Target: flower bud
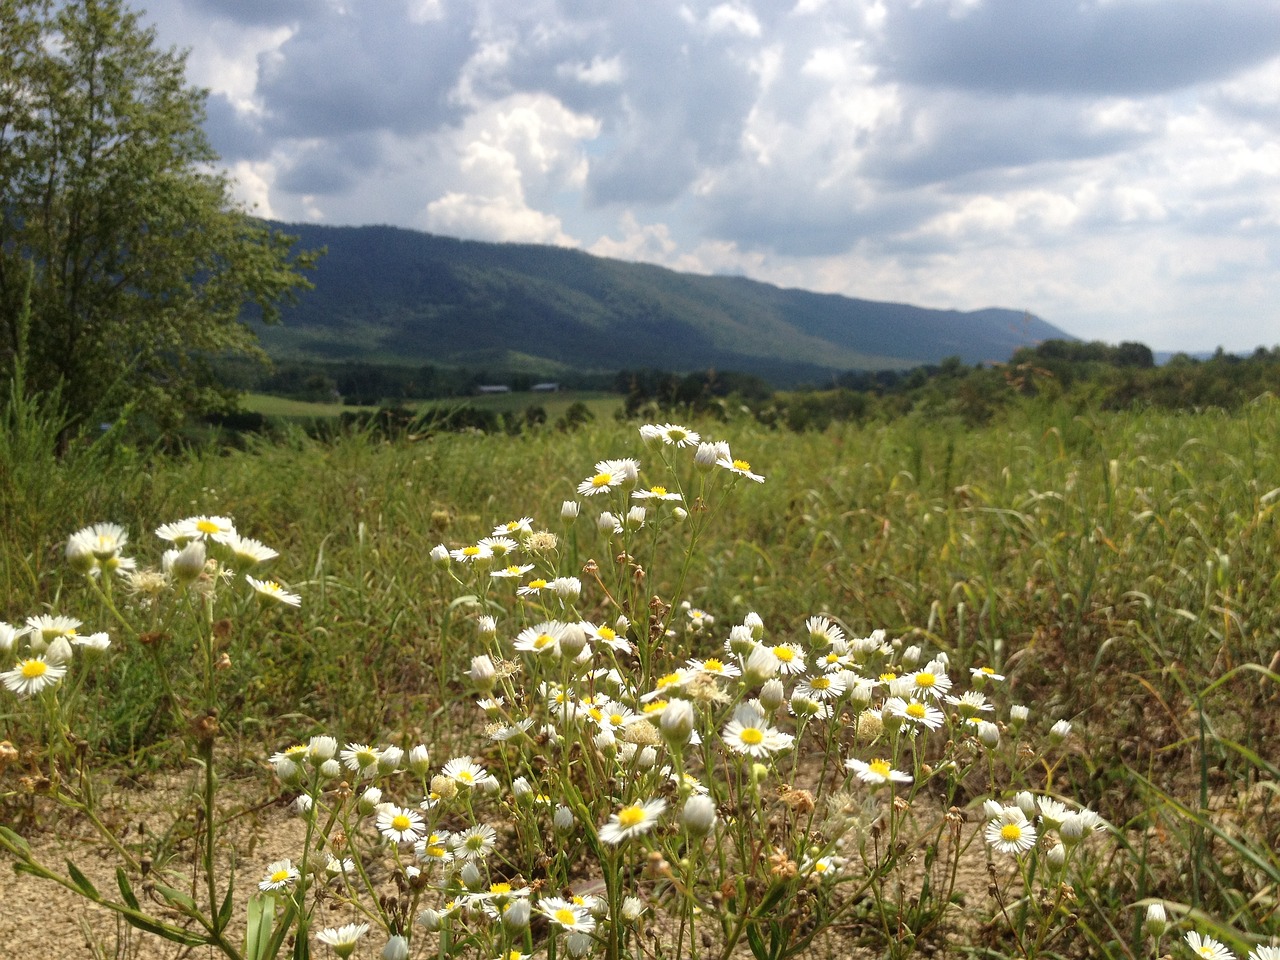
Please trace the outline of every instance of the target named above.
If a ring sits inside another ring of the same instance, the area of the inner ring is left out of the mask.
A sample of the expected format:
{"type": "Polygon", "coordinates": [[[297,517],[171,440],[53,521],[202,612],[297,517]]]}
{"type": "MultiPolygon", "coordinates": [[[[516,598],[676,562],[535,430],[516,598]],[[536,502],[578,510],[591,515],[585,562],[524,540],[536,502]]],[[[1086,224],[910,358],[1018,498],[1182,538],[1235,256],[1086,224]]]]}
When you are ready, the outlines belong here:
{"type": "Polygon", "coordinates": [[[597,526],[600,532],[607,536],[615,533],[620,529],[620,524],[616,517],[609,511],[603,511],[597,519],[597,526]]]}
{"type": "Polygon", "coordinates": [[[688,743],[695,724],[695,716],[693,706],[689,701],[682,699],[672,699],[661,713],[660,726],[662,736],[674,750],[688,743]]]}
{"type": "Polygon", "coordinates": [[[66,558],[69,564],[76,573],[89,574],[97,567],[97,561],[91,543],[84,537],[74,535],[67,541],[66,550],[66,558]]]}
{"type": "Polygon", "coordinates": [[[1004,812],[1004,806],[992,798],[988,798],[983,801],[982,807],[984,818],[988,820],[1000,819],[1004,812]]]}
{"type": "Polygon", "coordinates": [[[556,806],[553,815],[553,823],[556,829],[562,831],[566,832],[572,829],[574,825],[574,818],[573,814],[569,808],[561,804],[556,806]]]}
{"type": "Polygon", "coordinates": [[[977,735],[979,740],[989,749],[993,749],[999,745],[1000,739],[1000,732],[997,726],[989,721],[979,721],[977,724],[977,735]]]}
{"type": "Polygon", "coordinates": [[[494,637],[497,631],[497,627],[495,617],[488,615],[483,615],[477,618],[477,631],[481,637],[494,637]]]}
{"type": "Polygon", "coordinates": [[[672,515],[675,520],[679,522],[682,522],[688,518],[688,511],[683,507],[677,506],[672,509],[672,515]]]}
{"type": "Polygon", "coordinates": [[[576,659],[582,652],[586,645],[586,634],[579,622],[567,624],[563,630],[559,640],[559,647],[562,655],[569,660],[576,659]]]}
{"type": "Polygon", "coordinates": [[[459,879],[468,890],[474,893],[480,890],[484,885],[484,879],[479,869],[474,861],[468,860],[463,866],[459,872],[459,879]]]}
{"type": "Polygon", "coordinates": [[[395,772],[401,767],[404,761],[405,754],[403,749],[394,745],[389,745],[381,750],[378,755],[378,773],[385,775],[395,772]]]}
{"type": "Polygon", "coordinates": [[[64,636],[59,635],[50,642],[44,653],[45,658],[49,663],[64,664],[70,662],[73,656],[73,649],[68,639],[64,636]]]}
{"type": "Polygon", "coordinates": [[[1016,731],[1024,725],[1029,716],[1029,709],[1026,705],[1016,704],[1011,706],[1009,722],[1011,727],[1016,731]]]}
{"type": "Polygon", "coordinates": [[[1055,743],[1062,743],[1070,734],[1073,727],[1069,721],[1062,719],[1054,723],[1050,730],[1049,735],[1051,741],[1055,743]]]}
{"type": "Polygon", "coordinates": [[[518,898],[508,905],[502,914],[501,922],[503,926],[510,930],[522,930],[529,925],[531,914],[531,908],[529,900],[525,898],[518,898]]]}
{"type": "Polygon", "coordinates": [[[591,934],[583,932],[573,932],[566,937],[565,942],[567,951],[571,957],[577,959],[585,956],[593,950],[594,940],[591,934]]]}
{"type": "Polygon", "coordinates": [[[1050,866],[1056,870],[1061,869],[1065,863],[1066,859],[1066,849],[1062,843],[1055,843],[1048,848],[1047,859],[1050,866]]]}
{"type": "Polygon", "coordinates": [[[765,632],[765,627],[762,618],[756,612],[749,612],[744,618],[742,625],[748,628],[753,640],[759,642],[763,639],[765,632]]]}
{"type": "Polygon", "coordinates": [[[552,590],[560,600],[566,603],[571,603],[577,600],[581,594],[582,584],[578,577],[559,577],[553,580],[549,585],[552,590]]]}
{"type": "Polygon", "coordinates": [[[426,774],[430,768],[429,751],[425,744],[417,744],[409,751],[408,767],[411,773],[419,777],[426,774]]]}
{"type": "Polygon", "coordinates": [[[309,739],[306,757],[314,763],[320,764],[335,757],[338,749],[337,739],[331,736],[317,735],[309,739]]]}
{"type": "Polygon", "coordinates": [[[392,935],[381,952],[381,960],[408,960],[409,954],[409,942],[407,938],[401,935],[392,935]]]}
{"type": "Polygon", "coordinates": [[[491,658],[486,654],[472,657],[468,676],[478,689],[484,692],[488,692],[493,688],[496,677],[496,671],[491,658]]]}
{"type": "Polygon", "coordinates": [[[382,801],[382,790],[376,787],[368,787],[361,795],[357,803],[357,811],[361,814],[367,816],[373,813],[376,808],[382,801]]]}
{"type": "Polygon", "coordinates": [[[713,827],[717,818],[716,805],[708,796],[693,794],[685,802],[681,816],[682,822],[686,830],[691,836],[698,837],[705,836],[713,827]]]}
{"type": "Polygon", "coordinates": [[[1089,832],[1085,819],[1078,814],[1071,814],[1061,823],[1058,829],[1059,835],[1064,844],[1073,845],[1080,842],[1089,832]]]}
{"type": "Polygon", "coordinates": [[[637,768],[641,770],[650,770],[656,765],[657,759],[657,752],[655,748],[651,746],[645,746],[639,753],[636,759],[637,768]]]}
{"type": "Polygon", "coordinates": [[[627,896],[623,901],[621,912],[624,920],[628,922],[633,922],[639,919],[644,911],[644,907],[643,902],[636,897],[632,896],[627,896]]]}
{"type": "Polygon", "coordinates": [[[1159,939],[1168,929],[1168,917],[1163,903],[1158,902],[1147,905],[1143,929],[1144,935],[1152,939],[1159,939]]]}
{"type": "Polygon", "coordinates": [[[578,517],[580,508],[578,501],[574,500],[566,500],[562,502],[560,514],[561,518],[566,521],[571,522],[578,517]]]}
{"type": "Polygon", "coordinates": [[[1015,797],[1015,803],[1029,821],[1034,821],[1038,812],[1038,806],[1035,797],[1028,791],[1019,791],[1015,797]]]}
{"type": "Polygon", "coordinates": [[[319,768],[319,773],[322,778],[330,780],[335,779],[342,774],[342,768],[340,763],[335,759],[331,758],[322,762],[319,768]]]}
{"type": "Polygon", "coordinates": [[[439,544],[430,550],[429,559],[435,565],[441,567],[447,567],[450,563],[452,558],[448,549],[444,544],[439,544]]]}
{"type": "Polygon", "coordinates": [[[632,506],[629,510],[625,520],[625,528],[633,530],[638,529],[644,525],[646,519],[647,513],[646,509],[642,506],[632,506]]]}
{"type": "Polygon", "coordinates": [[[430,782],[430,792],[434,794],[442,800],[446,801],[451,800],[457,796],[458,790],[458,783],[451,778],[440,774],[433,776],[430,782]]]}
{"type": "Polygon", "coordinates": [[[759,695],[760,704],[766,711],[771,713],[777,710],[785,701],[785,691],[783,683],[777,677],[767,681],[762,685],[759,695]]]}
{"type": "Polygon", "coordinates": [[[180,550],[166,552],[165,557],[171,557],[167,571],[179,585],[187,585],[194,581],[204,572],[206,561],[206,549],[203,541],[196,540],[189,543],[180,550]]]}
{"type": "Polygon", "coordinates": [[[417,921],[422,927],[430,932],[435,932],[439,930],[441,923],[441,914],[433,908],[426,908],[418,914],[417,921]]]}
{"type": "Polygon", "coordinates": [[[756,646],[749,655],[745,664],[744,677],[750,684],[760,684],[774,677],[778,673],[780,666],[777,656],[771,649],[763,646],[756,646]]]}
{"type": "Polygon", "coordinates": [[[902,652],[901,659],[902,664],[907,667],[912,667],[919,661],[922,651],[918,645],[910,645],[902,652]]]}

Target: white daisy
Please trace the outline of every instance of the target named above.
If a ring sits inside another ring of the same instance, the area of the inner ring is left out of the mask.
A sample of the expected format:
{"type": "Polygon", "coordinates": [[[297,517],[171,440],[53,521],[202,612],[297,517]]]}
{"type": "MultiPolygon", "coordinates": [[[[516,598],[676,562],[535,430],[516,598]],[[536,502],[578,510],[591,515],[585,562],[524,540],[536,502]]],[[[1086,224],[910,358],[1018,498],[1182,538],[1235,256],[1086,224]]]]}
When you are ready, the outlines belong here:
{"type": "Polygon", "coordinates": [[[596,473],[585,479],[578,485],[577,492],[583,496],[592,496],[602,493],[606,493],[622,484],[626,480],[625,471],[614,461],[601,461],[595,465],[596,473]]]}
{"type": "Polygon", "coordinates": [[[294,884],[301,877],[298,869],[294,867],[289,859],[285,859],[270,863],[266,877],[259,884],[260,891],[268,892],[286,889],[294,884]]]}
{"type": "Polygon", "coordinates": [[[749,462],[742,459],[725,457],[716,460],[715,465],[720,467],[732,473],[746,478],[758,483],[763,483],[766,478],[753,472],[749,462]]]}
{"type": "Polygon", "coordinates": [[[449,551],[449,556],[459,562],[476,562],[491,559],[493,555],[490,548],[480,543],[449,551]]]}
{"type": "Polygon", "coordinates": [[[463,860],[483,859],[496,847],[497,834],[494,828],[487,824],[479,824],[452,835],[448,841],[456,859],[463,860]]]}
{"type": "Polygon", "coordinates": [[[225,544],[231,552],[233,565],[243,568],[252,567],[278,557],[278,552],[253,538],[242,537],[237,534],[233,533],[225,540],[225,544]]]}
{"type": "Polygon", "coordinates": [[[666,808],[666,801],[660,798],[654,798],[641,803],[625,806],[610,816],[610,820],[599,829],[599,839],[604,843],[616,844],[635,836],[645,833],[652,828],[666,808]]]}
{"type": "Polygon", "coordinates": [[[1195,931],[1188,931],[1185,936],[1185,942],[1196,956],[1210,960],[1234,960],[1234,954],[1222,943],[1211,937],[1202,935],[1195,931]]]}
{"type": "Polygon", "coordinates": [[[369,745],[349,742],[339,755],[341,762],[347,769],[363,778],[372,778],[378,771],[379,750],[369,745]]]}
{"type": "Polygon", "coordinates": [[[595,929],[595,921],[585,907],[559,897],[551,897],[540,900],[537,906],[538,911],[567,933],[588,933],[595,929]]]}
{"type": "Polygon", "coordinates": [[[886,702],[885,709],[892,715],[909,722],[916,726],[923,727],[934,731],[943,725],[946,716],[939,709],[919,699],[904,700],[900,698],[894,698],[886,702]]]}
{"type": "Polygon", "coordinates": [[[1025,853],[1036,844],[1036,830],[1018,807],[1005,807],[999,816],[988,822],[984,835],[986,841],[996,852],[1017,855],[1025,853]]]}
{"type": "Polygon", "coordinates": [[[824,616],[812,616],[807,619],[805,626],[811,641],[816,646],[822,648],[837,644],[843,644],[845,639],[843,632],[840,627],[824,616]]]}
{"type": "Polygon", "coordinates": [[[798,675],[804,673],[806,668],[804,652],[797,645],[788,643],[780,643],[770,648],[779,663],[779,672],[785,675],[798,675]]]}
{"type": "Polygon", "coordinates": [[[515,537],[522,538],[527,535],[533,533],[533,517],[523,517],[495,526],[491,535],[495,537],[515,537]]]}
{"type": "Polygon", "coordinates": [[[319,941],[331,947],[336,955],[340,958],[349,957],[353,952],[358,941],[369,929],[369,923],[351,923],[340,927],[323,929],[316,935],[319,941]]]}
{"type": "Polygon", "coordinates": [[[66,667],[64,663],[54,660],[47,661],[42,655],[18,661],[13,669],[0,674],[0,680],[8,690],[23,698],[35,695],[59,682],[66,675],[66,667]]]}
{"type": "Polygon", "coordinates": [[[382,805],[378,813],[376,821],[377,828],[382,835],[396,843],[416,841],[424,830],[424,822],[421,814],[411,809],[399,807],[393,804],[382,805]]]}
{"type": "Polygon", "coordinates": [[[769,725],[763,713],[751,703],[744,703],[735,708],[734,717],[722,731],[722,739],[732,751],[759,759],[789,749],[795,741],[793,737],[769,725]]]}
{"type": "Polygon", "coordinates": [[[259,580],[247,574],[245,579],[255,591],[259,597],[295,607],[301,606],[301,596],[287,591],[276,580],[259,580]]]}
{"type": "Polygon", "coordinates": [[[698,433],[680,425],[668,423],[657,426],[656,435],[663,443],[680,447],[696,447],[702,439],[698,433]]]}
{"type": "Polygon", "coordinates": [[[673,491],[662,485],[655,485],[633,491],[632,498],[638,500],[652,500],[668,502],[680,502],[684,499],[679,492],[673,491]]]}
{"type": "Polygon", "coordinates": [[[442,769],[442,774],[458,783],[469,787],[473,787],[488,776],[486,769],[474,762],[471,756],[460,756],[449,760],[442,769]]]}
{"type": "Polygon", "coordinates": [[[518,651],[550,656],[559,656],[561,640],[568,625],[560,621],[546,621],[524,629],[517,636],[514,642],[514,648],[518,651]]]}
{"type": "Polygon", "coordinates": [[[849,758],[845,764],[846,768],[854,772],[859,779],[874,786],[897,782],[902,783],[910,783],[914,778],[909,774],[893,769],[887,760],[879,758],[867,762],[854,758],[849,758]]]}

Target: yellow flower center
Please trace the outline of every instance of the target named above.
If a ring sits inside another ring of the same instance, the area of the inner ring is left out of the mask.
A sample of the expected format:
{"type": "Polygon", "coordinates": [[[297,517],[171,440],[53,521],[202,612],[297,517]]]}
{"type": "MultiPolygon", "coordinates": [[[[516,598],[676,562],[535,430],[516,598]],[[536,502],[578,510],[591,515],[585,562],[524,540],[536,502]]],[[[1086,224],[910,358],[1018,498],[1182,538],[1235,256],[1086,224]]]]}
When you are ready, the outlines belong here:
{"type": "Polygon", "coordinates": [[[278,870],[271,874],[270,880],[274,883],[281,883],[287,881],[290,876],[290,872],[287,870],[281,869],[283,870],[278,870]]]}
{"type": "Polygon", "coordinates": [[[474,545],[463,548],[462,553],[464,556],[471,557],[477,556],[481,553],[481,549],[477,546],[474,545]]]}
{"type": "Polygon", "coordinates": [[[558,908],[553,915],[555,920],[559,923],[565,926],[571,926],[577,923],[577,915],[572,909],[566,908],[558,908]]]}
{"type": "Polygon", "coordinates": [[[22,676],[26,679],[35,679],[41,677],[47,672],[48,668],[47,664],[43,661],[38,659],[32,659],[23,662],[21,669],[22,676]]]}
{"type": "Polygon", "coordinates": [[[1021,839],[1023,835],[1023,830],[1017,823],[1009,823],[1002,826],[1000,833],[1001,839],[1007,841],[1017,841],[1021,839]]]}
{"type": "Polygon", "coordinates": [[[474,776],[469,770],[463,770],[458,772],[457,779],[468,784],[474,782],[474,776]]]}
{"type": "Polygon", "coordinates": [[[775,655],[779,661],[788,663],[793,661],[795,657],[795,651],[785,646],[774,647],[775,655]]]}
{"type": "Polygon", "coordinates": [[[650,490],[651,493],[657,496],[665,496],[668,491],[664,486],[653,486],[650,490]]]}
{"type": "Polygon", "coordinates": [[[197,522],[196,526],[199,532],[206,534],[213,534],[218,533],[220,529],[219,525],[209,520],[202,519],[197,522]]]}
{"type": "Polygon", "coordinates": [[[437,845],[433,846],[429,846],[425,848],[425,854],[430,857],[437,858],[443,858],[446,852],[445,848],[442,846],[437,845]]]}
{"type": "Polygon", "coordinates": [[[722,672],[724,668],[724,664],[716,658],[708,658],[704,663],[704,669],[710,672],[722,672]]]}
{"type": "Polygon", "coordinates": [[[678,683],[681,679],[680,673],[670,673],[657,679],[657,688],[661,688],[670,685],[678,683]]]}
{"type": "Polygon", "coordinates": [[[814,677],[810,682],[811,688],[817,690],[825,690],[830,688],[831,684],[831,680],[827,677],[820,676],[818,677],[814,677]]]}
{"type": "Polygon", "coordinates": [[[639,806],[628,806],[619,811],[618,816],[618,821],[619,825],[625,828],[630,828],[638,825],[644,822],[645,818],[645,813],[643,808],[639,806]]]}
{"type": "Polygon", "coordinates": [[[391,823],[392,828],[397,831],[402,832],[411,828],[412,824],[412,820],[406,815],[402,814],[398,814],[392,818],[391,823]]]}
{"type": "Polygon", "coordinates": [[[529,582],[528,587],[534,590],[539,590],[547,586],[547,582],[545,579],[537,578],[529,582]]]}
{"type": "Polygon", "coordinates": [[[491,893],[496,894],[507,894],[511,892],[513,887],[508,883],[499,882],[491,884],[491,893]]]}
{"type": "Polygon", "coordinates": [[[984,666],[979,669],[979,672],[989,676],[995,675],[995,670],[990,667],[984,666]]]}
{"type": "Polygon", "coordinates": [[[898,678],[894,672],[887,672],[881,674],[878,679],[882,682],[890,682],[898,678]]]}
{"type": "Polygon", "coordinates": [[[734,469],[746,472],[750,471],[751,467],[750,463],[747,461],[739,459],[733,459],[733,465],[734,469]]]}
{"type": "Polygon", "coordinates": [[[924,704],[917,702],[911,702],[906,709],[906,714],[914,719],[924,719],[927,714],[924,704]]]}
{"type": "Polygon", "coordinates": [[[924,688],[932,688],[936,683],[936,678],[934,674],[926,672],[916,674],[915,681],[916,686],[924,688]]]}
{"type": "Polygon", "coordinates": [[[609,715],[609,720],[612,725],[617,726],[621,725],[625,719],[623,715],[619,713],[614,713],[609,715]]]}
{"type": "Polygon", "coordinates": [[[740,737],[743,743],[753,746],[761,744],[764,738],[764,734],[760,729],[752,727],[747,727],[742,730],[740,737]]]}
{"type": "Polygon", "coordinates": [[[877,759],[872,761],[868,765],[869,771],[884,779],[888,779],[891,772],[891,768],[888,762],[882,759],[877,759]]]}
{"type": "Polygon", "coordinates": [[[609,473],[601,473],[594,476],[591,481],[593,487],[598,488],[609,485],[612,480],[612,475],[609,473]]]}
{"type": "Polygon", "coordinates": [[[518,576],[521,572],[520,567],[516,565],[510,565],[505,568],[505,572],[513,576],[518,576]]]}
{"type": "Polygon", "coordinates": [[[551,644],[554,644],[554,638],[548,634],[542,633],[536,638],[533,645],[535,649],[540,650],[551,644]]]}

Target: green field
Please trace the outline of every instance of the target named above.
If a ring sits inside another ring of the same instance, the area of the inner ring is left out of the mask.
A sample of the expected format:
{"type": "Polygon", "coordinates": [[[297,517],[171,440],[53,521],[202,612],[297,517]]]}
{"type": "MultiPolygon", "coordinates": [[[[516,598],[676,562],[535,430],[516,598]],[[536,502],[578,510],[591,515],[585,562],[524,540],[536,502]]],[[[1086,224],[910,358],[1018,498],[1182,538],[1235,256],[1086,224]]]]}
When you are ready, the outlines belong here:
{"type": "MultiPolygon", "coordinates": [[[[105,655],[76,652],[65,680],[34,698],[0,692],[0,734],[25,759],[0,770],[0,813],[38,835],[64,811],[93,833],[92,799],[125,771],[198,770],[174,831],[119,841],[127,877],[145,855],[194,906],[163,893],[165,923],[198,933],[228,887],[197,853],[220,834],[185,819],[219,788],[246,778],[288,798],[306,792],[322,815],[292,859],[323,858],[338,834],[365,874],[335,901],[333,917],[372,924],[359,956],[375,956],[390,934],[408,931],[413,956],[564,955],[575,923],[591,934],[572,948],[613,956],[797,956],[1146,957],[1182,951],[1188,930],[1225,941],[1240,957],[1280,935],[1279,609],[1275,601],[1280,540],[1280,403],[1265,397],[1238,413],[1096,412],[1063,402],[1020,401],[985,428],[919,415],[798,434],[737,420],[688,424],[733,451],[722,463],[694,464],[694,448],[642,443],[637,423],[618,423],[601,396],[594,422],[577,431],[439,435],[391,443],[360,434],[323,442],[292,433],[278,444],[151,459],[101,443],[60,446],[36,420],[9,419],[0,474],[2,619],[17,626],[39,612],[72,615],[113,638],[105,655]],[[281,553],[265,568],[301,605],[276,604],[210,568],[189,586],[77,575],[65,558],[67,535],[98,520],[123,524],[140,570],[160,561],[158,525],[194,515],[221,516],[281,553]],[[420,813],[432,830],[495,826],[496,851],[438,868],[382,833],[341,778],[420,813]],[[324,780],[319,765],[266,764],[270,755],[322,733],[344,743],[428,747],[430,763],[324,780]],[[505,927],[475,910],[440,918],[446,901],[500,883],[537,885],[550,921],[505,927]],[[444,564],[432,550],[462,551],[522,516],[547,533],[479,566],[463,552],[444,564]],[[661,689],[687,703],[701,746],[680,738],[679,718],[608,727],[590,712],[642,713],[661,689]],[[683,492],[683,502],[629,497],[620,457],[640,461],[639,488],[683,492]],[[444,764],[465,757],[496,777],[492,792],[462,784],[444,764]],[[554,919],[554,892],[599,890],[597,915],[585,907],[554,919]],[[536,651],[580,648],[579,621],[590,624],[590,664],[536,651]],[[1157,900],[1174,926],[1157,940],[1143,922],[1157,900]],[[847,651],[806,619],[819,614],[856,641],[847,651]],[[712,799],[700,805],[673,770],[699,777],[712,799]],[[60,785],[56,800],[23,786],[35,772],[60,785]],[[939,727],[906,734],[936,707],[939,727]],[[474,702],[486,694],[503,697],[486,715],[474,702]],[[563,501],[578,501],[577,520],[562,519],[563,501]],[[411,862],[432,882],[405,880],[411,862]],[[895,694],[921,716],[895,713],[895,694]]],[[[311,881],[283,879],[274,907],[282,924],[312,923],[311,881]]],[[[236,897],[247,899],[269,866],[244,849],[236,897]]],[[[300,417],[302,409],[250,399],[262,413],[300,417]]],[[[571,395],[539,397],[552,420],[571,395]]],[[[6,671],[29,640],[0,649],[6,671]]],[[[510,410],[526,397],[483,398],[510,410]]]]}
{"type": "MultiPolygon", "coordinates": [[[[584,403],[596,419],[611,419],[622,404],[622,398],[612,393],[581,391],[562,391],[553,393],[518,392],[430,401],[404,401],[403,406],[421,411],[435,409],[446,410],[466,405],[503,414],[522,414],[530,407],[541,407],[552,422],[572,405],[579,402],[584,403]]],[[[271,417],[293,419],[329,418],[348,413],[375,410],[375,407],[301,401],[257,393],[243,394],[242,405],[244,409],[271,417]]]]}

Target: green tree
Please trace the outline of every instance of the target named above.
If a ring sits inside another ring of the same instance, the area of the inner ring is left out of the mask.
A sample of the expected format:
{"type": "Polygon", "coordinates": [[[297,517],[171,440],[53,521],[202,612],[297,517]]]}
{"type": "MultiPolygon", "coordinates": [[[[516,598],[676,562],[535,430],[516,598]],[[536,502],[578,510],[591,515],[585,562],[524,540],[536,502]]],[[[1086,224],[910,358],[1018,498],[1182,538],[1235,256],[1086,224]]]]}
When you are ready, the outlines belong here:
{"type": "Polygon", "coordinates": [[[190,415],[226,406],[231,396],[213,374],[213,361],[228,355],[264,356],[242,318],[247,311],[271,323],[279,318],[279,307],[307,285],[300,272],[313,258],[292,252],[292,239],[264,227],[233,201],[228,180],[201,127],[206,93],[185,82],[185,54],[157,49],[155,34],[120,0],[0,0],[0,374],[12,370],[15,357],[24,353],[26,381],[33,391],[59,387],[73,417],[110,416],[129,405],[170,429],[190,415]],[[30,329],[18,321],[30,277],[30,329]]]}

